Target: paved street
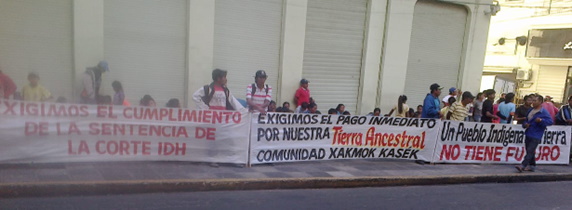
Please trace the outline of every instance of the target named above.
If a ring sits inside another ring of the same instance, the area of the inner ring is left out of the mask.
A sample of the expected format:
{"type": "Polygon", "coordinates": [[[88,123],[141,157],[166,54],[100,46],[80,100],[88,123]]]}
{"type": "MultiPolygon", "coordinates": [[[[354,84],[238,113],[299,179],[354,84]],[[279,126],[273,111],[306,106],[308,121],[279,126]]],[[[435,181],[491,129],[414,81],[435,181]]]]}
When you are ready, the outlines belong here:
{"type": "Polygon", "coordinates": [[[124,195],[22,198],[6,199],[0,200],[0,206],[4,209],[157,209],[271,209],[275,210],[284,209],[327,209],[331,210],[340,209],[520,209],[569,209],[572,203],[569,197],[572,186],[572,182],[540,182],[536,183],[522,183],[502,184],[498,183],[431,186],[418,186],[367,188],[331,189],[285,190],[237,191],[164,193],[124,195]]]}
{"type": "MultiPolygon", "coordinates": [[[[27,183],[73,181],[109,181],[132,180],[161,180],[184,179],[222,179],[226,178],[245,179],[274,178],[313,178],[317,177],[332,178],[339,178],[389,176],[395,177],[404,176],[431,176],[454,175],[481,175],[485,174],[514,175],[516,171],[512,165],[470,164],[418,164],[413,161],[405,160],[381,159],[357,159],[351,160],[316,161],[303,162],[283,163],[272,165],[254,165],[249,168],[222,164],[218,167],[212,167],[206,163],[145,161],[139,162],[106,162],[35,164],[6,164],[0,165],[0,183],[27,183]]],[[[572,167],[565,165],[540,165],[534,174],[559,173],[572,173],[572,167]]]]}

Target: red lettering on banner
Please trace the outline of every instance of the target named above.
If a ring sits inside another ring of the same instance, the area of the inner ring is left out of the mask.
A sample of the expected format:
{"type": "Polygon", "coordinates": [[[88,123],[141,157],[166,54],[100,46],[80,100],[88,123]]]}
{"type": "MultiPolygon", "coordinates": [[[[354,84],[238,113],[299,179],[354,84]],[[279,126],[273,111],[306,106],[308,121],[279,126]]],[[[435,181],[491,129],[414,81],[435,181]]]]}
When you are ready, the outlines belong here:
{"type": "MultiPolygon", "coordinates": [[[[406,130],[402,133],[398,134],[390,133],[375,133],[375,126],[368,129],[366,134],[365,145],[377,147],[389,147],[404,148],[425,149],[425,132],[422,132],[420,136],[418,135],[408,135],[406,130]]],[[[336,128],[334,126],[334,131],[336,128]]],[[[360,140],[361,142],[361,135],[360,140]]],[[[334,136],[335,139],[335,133],[334,136]]]]}
{"type": "Polygon", "coordinates": [[[172,144],[174,143],[166,142],[160,142],[158,148],[158,154],[161,155],[167,156],[174,155],[185,155],[186,151],[186,143],[182,143],[181,145],[178,143],[172,144]]]}
{"type": "Polygon", "coordinates": [[[241,123],[242,114],[239,112],[227,112],[223,111],[201,110],[176,109],[160,108],[136,107],[125,107],[122,114],[126,119],[149,120],[164,121],[162,120],[206,123],[218,124],[223,123],[233,123],[237,124],[241,123]]]}
{"type": "MultiPolygon", "coordinates": [[[[363,133],[345,133],[342,126],[334,126],[333,128],[334,132],[332,145],[337,145],[335,144],[342,145],[350,145],[361,146],[362,144],[363,133]]],[[[371,127],[370,130],[375,128],[371,127]]]]}
{"type": "Polygon", "coordinates": [[[138,155],[140,150],[142,155],[150,155],[150,142],[146,141],[129,141],[123,140],[115,141],[113,140],[109,141],[105,141],[101,140],[96,142],[95,147],[98,154],[121,155],[138,155]]]}
{"type": "Polygon", "coordinates": [[[517,161],[521,161],[523,158],[525,154],[525,150],[524,147],[508,147],[507,149],[507,153],[505,159],[505,161],[509,161],[509,157],[511,157],[515,159],[517,161]]]}
{"type": "Polygon", "coordinates": [[[196,130],[195,134],[195,138],[200,139],[206,138],[208,140],[215,140],[215,134],[216,128],[205,128],[197,127],[196,130]]]}
{"type": "Polygon", "coordinates": [[[155,125],[147,125],[125,124],[103,123],[90,123],[89,126],[90,130],[88,134],[93,135],[116,136],[134,135],[143,136],[173,137],[176,138],[182,137],[189,138],[186,128],[182,126],[155,125]]]}
{"type": "Polygon", "coordinates": [[[79,145],[78,148],[77,152],[73,150],[76,148],[73,145],[72,140],[68,140],[68,155],[80,155],[83,153],[88,154],[89,156],[90,152],[87,142],[85,140],[81,140],[79,145]]]}
{"type": "Polygon", "coordinates": [[[56,125],[57,135],[69,135],[74,134],[81,135],[81,133],[77,126],[75,122],[70,122],[66,133],[64,129],[63,131],[61,128],[62,126],[60,122],[59,121],[56,125]]]}
{"type": "Polygon", "coordinates": [[[459,157],[461,153],[460,150],[460,146],[458,145],[443,145],[440,156],[440,160],[443,160],[443,157],[445,157],[445,160],[457,160],[459,157]]]}
{"type": "Polygon", "coordinates": [[[501,160],[499,156],[500,155],[503,148],[501,147],[480,146],[476,146],[466,145],[465,147],[466,153],[465,160],[469,160],[488,161],[499,161],[501,160]]]}
{"type": "Polygon", "coordinates": [[[25,122],[25,136],[29,136],[38,134],[40,136],[44,136],[49,135],[48,130],[48,122],[38,122],[40,123],[32,122],[25,122]]]}
{"type": "Polygon", "coordinates": [[[560,155],[560,149],[558,146],[554,146],[550,147],[551,146],[540,146],[537,153],[536,158],[537,161],[541,160],[550,161],[550,160],[553,161],[557,160],[560,155]]]}
{"type": "Polygon", "coordinates": [[[97,106],[97,115],[95,115],[99,118],[104,118],[117,119],[117,116],[113,114],[113,106],[103,106],[99,105],[101,106],[97,106]]]}
{"type": "Polygon", "coordinates": [[[6,109],[4,113],[2,114],[6,115],[10,114],[10,113],[14,115],[16,115],[16,113],[14,109],[14,106],[15,108],[17,104],[16,102],[12,103],[10,103],[7,101],[5,101],[6,109]]]}
{"type": "Polygon", "coordinates": [[[23,115],[34,116],[53,116],[60,117],[58,116],[69,117],[85,117],[89,115],[88,108],[85,104],[80,106],[76,105],[58,104],[51,104],[23,102],[12,102],[4,101],[3,105],[6,105],[6,109],[3,114],[6,115],[18,115],[25,116],[23,115]]]}

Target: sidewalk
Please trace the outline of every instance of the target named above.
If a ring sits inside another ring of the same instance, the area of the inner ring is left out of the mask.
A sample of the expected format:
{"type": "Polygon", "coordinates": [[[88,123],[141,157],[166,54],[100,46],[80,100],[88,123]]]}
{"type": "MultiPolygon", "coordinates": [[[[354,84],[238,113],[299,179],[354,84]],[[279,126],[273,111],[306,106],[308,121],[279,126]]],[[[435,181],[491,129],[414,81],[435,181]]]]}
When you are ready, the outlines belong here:
{"type": "Polygon", "coordinates": [[[249,168],[222,164],[217,168],[205,163],[175,162],[100,162],[78,163],[22,164],[0,164],[0,197],[29,196],[50,196],[161,192],[189,191],[232,190],[322,188],[415,185],[495,182],[561,181],[572,180],[572,167],[565,165],[539,165],[536,172],[517,173],[513,165],[466,164],[418,164],[409,160],[374,159],[370,160],[343,160],[285,163],[270,165],[255,165],[249,168]]]}

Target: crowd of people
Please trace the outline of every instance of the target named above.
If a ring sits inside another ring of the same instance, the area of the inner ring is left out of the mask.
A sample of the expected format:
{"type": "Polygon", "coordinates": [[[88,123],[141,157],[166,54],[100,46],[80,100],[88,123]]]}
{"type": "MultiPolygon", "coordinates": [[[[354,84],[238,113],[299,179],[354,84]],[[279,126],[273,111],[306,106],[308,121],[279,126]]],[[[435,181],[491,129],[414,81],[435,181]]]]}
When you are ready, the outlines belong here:
{"type": "MultiPolygon", "coordinates": [[[[421,118],[432,118],[459,121],[467,121],[506,124],[521,124],[526,130],[525,146],[527,153],[521,165],[515,166],[518,171],[534,171],[536,164],[534,160],[534,153],[547,126],[554,124],[561,125],[572,125],[572,96],[568,97],[568,103],[558,109],[550,96],[544,97],[538,94],[531,94],[523,97],[522,104],[517,107],[514,93],[501,94],[500,98],[496,100],[496,90],[489,89],[479,93],[475,96],[468,91],[464,92],[454,87],[448,89],[449,94],[440,101],[439,97],[443,88],[438,83],[430,84],[429,91],[422,104],[415,110],[407,105],[407,96],[403,95],[399,96],[396,103],[386,116],[421,118]]],[[[198,89],[191,97],[199,109],[224,110],[240,110],[247,109],[253,113],[278,112],[320,114],[316,101],[311,97],[308,80],[302,78],[294,96],[294,109],[287,100],[278,108],[276,102],[272,100],[273,88],[265,82],[268,76],[264,70],[257,70],[254,75],[254,83],[247,85],[245,97],[246,101],[242,102],[236,98],[227,87],[227,71],[215,68],[212,72],[212,82],[198,89]]],[[[109,71],[108,62],[102,61],[96,66],[87,68],[82,78],[83,87],[80,97],[81,103],[88,104],[100,104],[130,106],[131,104],[126,98],[121,82],[113,81],[112,86],[115,93],[113,97],[109,95],[100,95],[102,74],[109,71]]],[[[53,98],[49,90],[40,84],[40,75],[30,72],[27,78],[29,83],[22,87],[21,92],[17,92],[17,87],[11,78],[0,70],[0,98],[38,102],[47,101],[53,98]]],[[[330,108],[327,114],[340,115],[350,115],[343,104],[339,104],[334,108],[330,108]]],[[[144,95],[139,102],[140,106],[157,107],[155,100],[149,95],[144,95]]],[[[178,99],[172,98],[167,102],[166,107],[177,108],[182,107],[178,99]]],[[[381,116],[381,108],[375,108],[368,116],[381,116]]],[[[56,102],[67,102],[65,98],[59,96],[56,102]]]]}
{"type": "MultiPolygon", "coordinates": [[[[448,88],[448,95],[439,100],[443,87],[435,83],[431,85],[423,103],[414,109],[407,104],[407,95],[398,96],[397,102],[387,114],[382,114],[381,109],[376,107],[368,116],[386,116],[424,118],[436,118],[449,120],[483,122],[506,124],[524,124],[527,113],[532,106],[532,102],[535,95],[527,95],[521,100],[523,104],[517,107],[514,93],[502,94],[496,102],[496,91],[491,89],[478,93],[475,98],[471,92],[464,92],[454,87],[448,88]]],[[[246,109],[254,113],[278,112],[297,113],[321,114],[315,100],[311,97],[308,79],[301,79],[294,96],[294,108],[287,100],[279,106],[272,100],[273,88],[265,82],[268,76],[264,70],[257,70],[254,75],[254,83],[246,85],[245,101],[236,98],[227,87],[227,71],[215,68],[212,72],[212,82],[198,89],[192,96],[197,108],[202,109],[225,110],[237,110],[246,109]]],[[[126,98],[121,81],[112,81],[112,87],[115,92],[113,96],[100,94],[102,75],[110,70],[107,61],[100,61],[96,66],[87,68],[82,77],[83,88],[80,95],[80,102],[86,104],[99,104],[132,106],[126,98]]],[[[25,101],[40,102],[54,99],[50,92],[40,82],[40,76],[36,73],[29,73],[27,78],[29,83],[25,85],[17,93],[17,87],[11,78],[0,70],[0,98],[12,98],[25,101]]],[[[568,103],[559,109],[552,101],[550,96],[545,96],[542,106],[549,114],[555,123],[561,125],[572,125],[572,103],[569,98],[568,103]]],[[[327,114],[350,115],[343,104],[339,104],[335,107],[329,108],[327,114]]],[[[139,102],[139,106],[158,106],[151,95],[144,95],[139,102]]],[[[182,103],[176,98],[172,98],[166,103],[165,107],[180,108],[182,103]]],[[[55,102],[68,102],[65,98],[59,96],[55,102]]]]}

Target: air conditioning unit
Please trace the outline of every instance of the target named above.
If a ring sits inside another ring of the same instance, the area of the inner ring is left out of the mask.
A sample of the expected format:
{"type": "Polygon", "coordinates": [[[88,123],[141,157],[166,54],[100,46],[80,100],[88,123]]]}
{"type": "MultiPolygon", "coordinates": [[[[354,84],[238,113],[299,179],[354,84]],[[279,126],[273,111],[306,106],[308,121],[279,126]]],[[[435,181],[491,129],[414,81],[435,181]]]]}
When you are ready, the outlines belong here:
{"type": "Polygon", "coordinates": [[[530,69],[518,69],[517,72],[516,79],[519,80],[526,80],[524,81],[530,80],[531,76],[531,72],[532,73],[530,69]]]}

